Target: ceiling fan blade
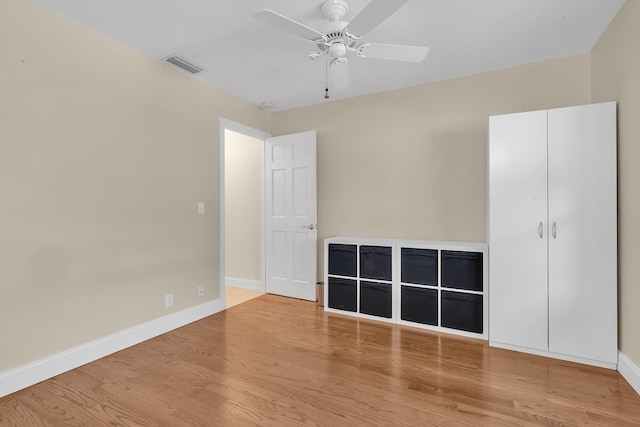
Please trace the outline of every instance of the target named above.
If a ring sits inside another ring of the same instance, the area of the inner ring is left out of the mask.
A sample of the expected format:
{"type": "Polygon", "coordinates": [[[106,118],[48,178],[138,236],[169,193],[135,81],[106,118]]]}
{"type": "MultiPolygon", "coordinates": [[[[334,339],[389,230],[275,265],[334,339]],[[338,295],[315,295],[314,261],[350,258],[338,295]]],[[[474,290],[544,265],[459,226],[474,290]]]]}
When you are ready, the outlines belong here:
{"type": "Polygon", "coordinates": [[[308,40],[313,40],[325,37],[322,33],[284,16],[268,9],[264,9],[254,13],[252,16],[257,19],[275,26],[283,30],[297,35],[308,40]]]}
{"type": "Polygon", "coordinates": [[[338,92],[343,90],[349,87],[349,73],[348,62],[345,60],[335,60],[330,63],[330,72],[332,85],[332,89],[338,92]]]}
{"type": "Polygon", "coordinates": [[[358,37],[366,34],[391,15],[410,0],[372,0],[348,25],[345,30],[350,34],[358,37]]]}
{"type": "Polygon", "coordinates": [[[410,62],[421,62],[425,58],[429,51],[429,47],[403,45],[376,43],[366,43],[361,46],[358,51],[358,55],[365,58],[371,58],[410,62]]]}

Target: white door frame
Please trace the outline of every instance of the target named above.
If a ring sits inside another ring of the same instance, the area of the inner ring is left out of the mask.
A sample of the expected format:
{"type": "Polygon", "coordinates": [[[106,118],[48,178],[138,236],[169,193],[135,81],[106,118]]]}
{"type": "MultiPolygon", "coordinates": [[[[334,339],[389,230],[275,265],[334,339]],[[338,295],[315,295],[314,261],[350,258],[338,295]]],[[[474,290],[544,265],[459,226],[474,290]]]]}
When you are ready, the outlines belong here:
{"type": "Polygon", "coordinates": [[[261,258],[260,274],[262,285],[262,291],[265,292],[265,227],[264,198],[264,144],[265,139],[271,137],[271,134],[240,124],[224,118],[220,117],[219,122],[220,135],[219,140],[219,165],[220,173],[219,180],[220,186],[219,190],[220,196],[219,204],[220,208],[219,216],[220,220],[219,228],[220,244],[219,250],[220,254],[219,278],[220,284],[220,299],[223,300],[226,308],[226,296],[225,285],[226,281],[225,262],[225,131],[227,130],[243,134],[264,141],[261,145],[262,185],[261,198],[261,258]]]}

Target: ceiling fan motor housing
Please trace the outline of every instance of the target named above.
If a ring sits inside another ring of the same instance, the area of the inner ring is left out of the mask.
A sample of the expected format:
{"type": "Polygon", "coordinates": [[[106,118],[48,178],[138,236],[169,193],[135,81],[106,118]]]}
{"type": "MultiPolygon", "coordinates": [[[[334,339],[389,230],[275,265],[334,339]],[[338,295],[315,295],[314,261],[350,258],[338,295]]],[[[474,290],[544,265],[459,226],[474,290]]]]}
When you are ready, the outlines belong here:
{"type": "Polygon", "coordinates": [[[346,55],[347,51],[356,51],[356,45],[358,41],[350,37],[341,30],[348,24],[343,21],[337,21],[338,24],[342,24],[341,27],[336,27],[336,31],[324,32],[326,39],[318,40],[317,42],[317,46],[320,51],[328,54],[333,57],[342,57],[346,55]]]}
{"type": "Polygon", "coordinates": [[[343,20],[349,11],[349,5],[343,0],[328,0],[323,3],[321,8],[324,15],[329,21],[323,26],[322,31],[326,36],[326,39],[318,43],[318,48],[323,52],[327,52],[332,58],[341,58],[345,56],[348,50],[354,50],[355,44],[355,40],[350,39],[343,31],[349,22],[343,20]]]}

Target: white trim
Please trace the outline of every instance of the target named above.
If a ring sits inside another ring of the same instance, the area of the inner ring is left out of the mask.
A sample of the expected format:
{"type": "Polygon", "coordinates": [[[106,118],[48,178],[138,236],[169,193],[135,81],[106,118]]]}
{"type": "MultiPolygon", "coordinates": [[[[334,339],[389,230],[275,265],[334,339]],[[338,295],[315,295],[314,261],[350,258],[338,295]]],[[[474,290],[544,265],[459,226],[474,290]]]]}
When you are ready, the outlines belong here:
{"type": "Polygon", "coordinates": [[[221,311],[225,309],[224,299],[219,298],[200,305],[183,310],[81,345],[11,370],[0,373],[0,398],[55,376],[137,344],[221,311]]]}
{"type": "Polygon", "coordinates": [[[620,373],[638,394],[640,394],[640,368],[636,365],[627,357],[621,352],[619,352],[618,357],[618,370],[620,373]]]}
{"type": "Polygon", "coordinates": [[[265,287],[264,282],[257,280],[244,279],[240,278],[227,277],[225,281],[225,286],[260,291],[264,293],[265,291],[265,287]]]}
{"type": "Polygon", "coordinates": [[[230,120],[220,117],[220,127],[222,132],[224,133],[224,130],[228,130],[243,134],[257,139],[265,139],[272,136],[271,134],[230,120]]]}
{"type": "MultiPolygon", "coordinates": [[[[264,184],[264,142],[271,134],[247,126],[221,117],[219,117],[219,181],[220,185],[219,192],[220,197],[219,202],[220,211],[219,214],[220,221],[219,228],[220,245],[219,250],[220,255],[219,274],[219,279],[221,284],[226,283],[225,258],[225,156],[225,131],[228,130],[246,135],[263,141],[262,148],[262,190],[261,201],[262,205],[261,210],[262,214],[261,223],[261,271],[262,283],[265,283],[265,235],[264,184]]],[[[220,286],[220,298],[224,301],[226,306],[226,297],[225,286],[220,286]]],[[[264,292],[264,285],[261,290],[264,292]]]]}
{"type": "Polygon", "coordinates": [[[266,203],[265,198],[266,188],[265,165],[265,147],[267,138],[272,137],[269,135],[262,139],[264,140],[261,145],[261,160],[260,164],[261,172],[261,201],[260,199],[261,206],[260,210],[261,214],[260,219],[261,240],[260,265],[261,291],[266,294],[266,203]]]}
{"type": "Polygon", "coordinates": [[[562,360],[573,362],[615,370],[617,369],[617,364],[609,362],[591,359],[575,356],[568,355],[542,350],[535,349],[492,341],[488,341],[490,346],[519,352],[562,360]]]}

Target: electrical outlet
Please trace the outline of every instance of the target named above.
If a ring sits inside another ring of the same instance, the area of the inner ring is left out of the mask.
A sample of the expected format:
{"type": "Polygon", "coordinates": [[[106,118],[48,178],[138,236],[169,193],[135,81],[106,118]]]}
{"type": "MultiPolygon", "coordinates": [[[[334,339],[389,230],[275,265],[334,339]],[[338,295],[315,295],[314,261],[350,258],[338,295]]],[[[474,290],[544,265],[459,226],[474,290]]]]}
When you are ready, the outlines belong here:
{"type": "Polygon", "coordinates": [[[205,286],[203,285],[199,285],[197,289],[197,297],[200,298],[204,296],[205,292],[205,286]]]}
{"type": "Polygon", "coordinates": [[[171,294],[166,294],[165,297],[165,308],[169,308],[173,306],[173,295],[171,294]]]}

